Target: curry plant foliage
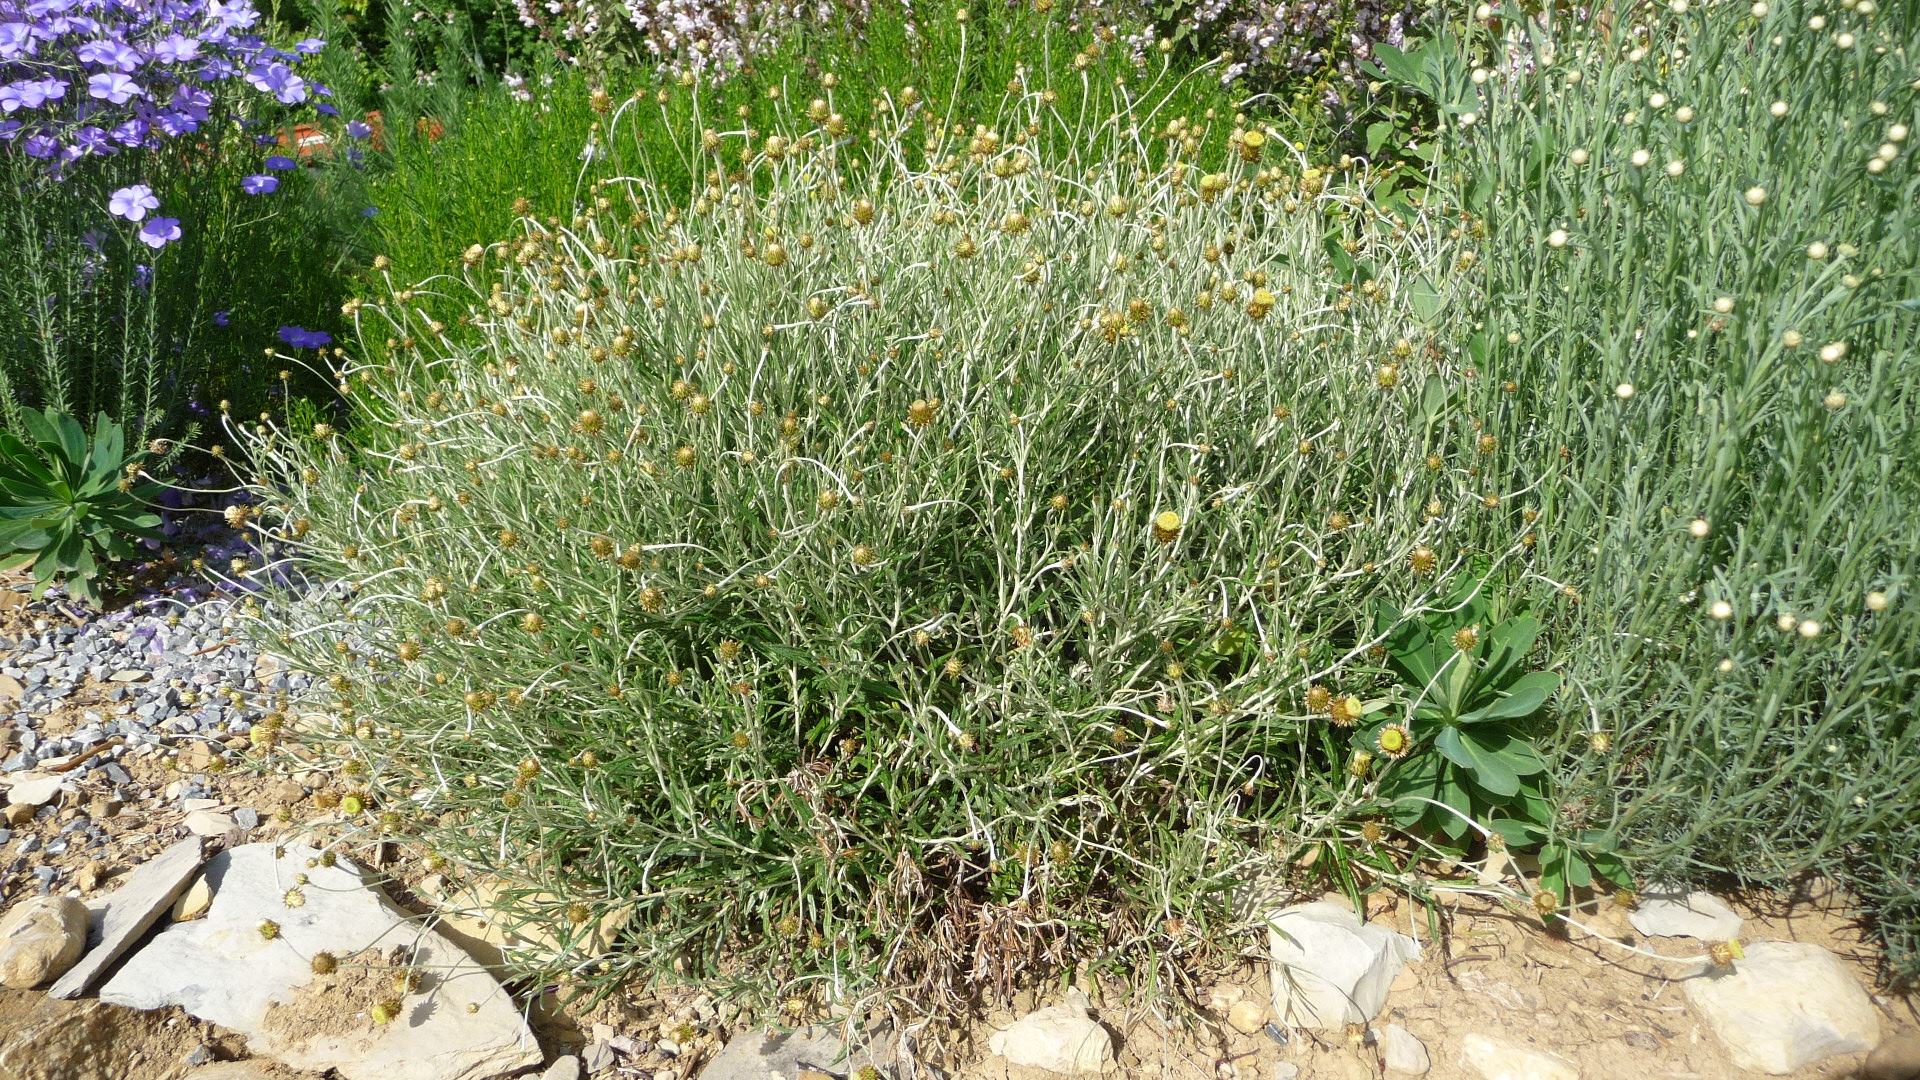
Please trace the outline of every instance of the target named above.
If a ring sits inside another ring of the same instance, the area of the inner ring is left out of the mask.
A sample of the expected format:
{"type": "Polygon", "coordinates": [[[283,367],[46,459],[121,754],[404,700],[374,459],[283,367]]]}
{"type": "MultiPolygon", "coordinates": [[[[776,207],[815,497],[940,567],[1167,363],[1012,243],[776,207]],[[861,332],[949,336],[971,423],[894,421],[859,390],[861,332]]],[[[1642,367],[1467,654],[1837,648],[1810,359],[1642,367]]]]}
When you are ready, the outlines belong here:
{"type": "Polygon", "coordinates": [[[1353,719],[1328,703],[1365,691],[1370,595],[1422,595],[1479,555],[1525,558],[1523,505],[1486,501],[1467,472],[1481,452],[1463,418],[1419,416],[1467,382],[1461,358],[1408,312],[1400,297],[1448,256],[1429,222],[1373,205],[1366,176],[1298,158],[1266,131],[1156,107],[1109,82],[1084,82],[1085,120],[1037,77],[998,105],[996,122],[960,129],[903,91],[867,139],[849,130],[830,87],[799,93],[753,133],[697,113],[681,133],[697,187],[646,180],[655,101],[621,103],[602,130],[616,180],[592,185],[571,221],[521,220],[514,236],[468,249],[461,273],[350,304],[359,338],[342,373],[364,421],[352,440],[326,424],[247,439],[281,511],[267,522],[321,573],[358,587],[350,618],[288,626],[269,604],[263,629],[332,682],[335,700],[310,726],[338,786],[361,797],[358,826],[412,837],[460,872],[531,876],[522,916],[576,928],[633,905],[619,968],[749,954],[759,978],[806,989],[819,973],[921,988],[928,1006],[952,1004],[1018,970],[1091,956],[1142,957],[1176,919],[1225,923],[1217,892],[1236,874],[1369,806],[1368,784],[1324,738],[1353,719]],[[1338,272],[1324,246],[1331,234],[1375,269],[1365,277],[1338,272]],[[469,325],[436,314],[457,297],[469,325]]]}
{"type": "Polygon", "coordinates": [[[29,567],[34,573],[34,595],[41,595],[50,584],[61,583],[76,597],[98,602],[94,581],[112,561],[130,559],[134,553],[130,539],[152,534],[162,521],[145,507],[159,486],[150,482],[132,483],[142,453],[127,453],[123,430],[103,413],[96,416],[91,439],[77,420],[67,414],[20,407],[18,415],[31,446],[9,432],[0,431],[0,555],[6,556],[0,568],[29,567]]]}

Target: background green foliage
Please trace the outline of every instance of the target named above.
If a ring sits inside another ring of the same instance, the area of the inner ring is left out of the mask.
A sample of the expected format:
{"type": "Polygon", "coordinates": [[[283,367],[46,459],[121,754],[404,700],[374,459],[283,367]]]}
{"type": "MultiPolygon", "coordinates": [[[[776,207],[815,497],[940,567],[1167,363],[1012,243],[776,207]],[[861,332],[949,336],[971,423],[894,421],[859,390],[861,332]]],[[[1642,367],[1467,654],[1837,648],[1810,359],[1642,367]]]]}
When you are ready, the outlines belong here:
{"type": "Polygon", "coordinates": [[[352,211],[333,199],[324,180],[299,173],[286,177],[280,198],[248,197],[239,185],[269,151],[253,144],[253,133],[230,129],[210,133],[207,146],[171,148],[163,169],[136,155],[82,161],[57,183],[46,176],[43,164],[12,153],[0,159],[0,414],[18,431],[14,407],[23,404],[87,415],[103,410],[127,427],[130,439],[186,435],[225,397],[246,414],[279,406],[269,395],[281,364],[264,356],[282,325],[323,326],[345,296],[336,238],[353,228],[352,211]],[[131,182],[150,184],[167,214],[181,220],[182,238],[156,253],[135,239],[136,227],[107,214],[108,193],[131,182]]]}

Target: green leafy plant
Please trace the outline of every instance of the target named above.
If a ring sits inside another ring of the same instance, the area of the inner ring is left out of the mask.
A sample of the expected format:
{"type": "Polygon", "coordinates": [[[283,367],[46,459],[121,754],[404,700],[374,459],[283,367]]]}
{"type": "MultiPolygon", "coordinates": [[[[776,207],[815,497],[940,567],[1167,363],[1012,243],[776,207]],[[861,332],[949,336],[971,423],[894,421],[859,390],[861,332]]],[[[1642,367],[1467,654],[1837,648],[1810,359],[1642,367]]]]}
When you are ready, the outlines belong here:
{"type": "Polygon", "coordinates": [[[1387,758],[1376,791],[1398,825],[1444,836],[1456,850],[1474,823],[1491,831],[1490,841],[1515,850],[1540,851],[1540,887],[1566,899],[1570,887],[1587,887],[1602,879],[1625,885],[1631,880],[1605,829],[1560,829],[1550,786],[1550,763],[1539,749],[1540,716],[1562,680],[1556,672],[1526,669],[1525,659],[1543,628],[1541,621],[1525,613],[1494,620],[1484,572],[1464,576],[1429,610],[1409,615],[1384,598],[1374,600],[1374,631],[1382,640],[1388,666],[1410,692],[1401,718],[1378,720],[1355,733],[1355,749],[1387,758]]]}
{"type": "Polygon", "coordinates": [[[1460,580],[1433,610],[1411,617],[1384,597],[1375,599],[1375,634],[1382,637],[1388,666],[1410,691],[1403,717],[1375,722],[1355,734],[1363,752],[1378,752],[1392,762],[1382,775],[1378,793],[1391,803],[1394,819],[1403,827],[1421,826],[1457,841],[1468,832],[1468,819],[1483,821],[1514,845],[1539,841],[1534,831],[1551,816],[1542,781],[1548,765],[1534,744],[1530,723],[1560,684],[1555,672],[1525,670],[1522,662],[1542,628],[1538,619],[1522,614],[1487,625],[1490,607],[1483,579],[1471,575],[1460,580]]]}
{"type": "Polygon", "coordinates": [[[128,467],[145,455],[126,452],[124,430],[102,413],[96,415],[91,441],[78,421],[66,413],[22,407],[18,415],[32,447],[10,433],[0,432],[0,570],[30,566],[35,574],[34,596],[42,595],[49,585],[63,581],[72,595],[98,603],[93,583],[108,561],[129,559],[134,553],[128,538],[145,538],[160,524],[159,516],[144,509],[146,501],[160,489],[156,483],[132,484],[128,467]]]}

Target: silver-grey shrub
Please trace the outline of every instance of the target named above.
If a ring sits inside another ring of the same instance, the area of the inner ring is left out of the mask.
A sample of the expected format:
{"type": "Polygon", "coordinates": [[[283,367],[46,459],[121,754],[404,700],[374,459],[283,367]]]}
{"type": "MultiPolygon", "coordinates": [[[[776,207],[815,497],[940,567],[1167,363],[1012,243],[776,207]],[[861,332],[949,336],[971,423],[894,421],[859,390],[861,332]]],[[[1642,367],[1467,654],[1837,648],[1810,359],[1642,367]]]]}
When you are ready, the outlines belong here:
{"type": "MultiPolygon", "coordinates": [[[[594,186],[577,218],[466,252],[466,271],[351,306],[361,342],[341,374],[367,420],[364,436],[261,428],[252,441],[277,532],[314,573],[352,584],[351,615],[313,624],[263,623],[297,662],[330,678],[336,702],[302,722],[366,834],[408,837],[461,873],[520,881],[518,916],[574,929],[566,964],[592,966],[589,928],[610,912],[634,912],[612,970],[744,953],[816,998],[876,980],[948,993],[999,985],[1028,963],[1131,954],[1148,941],[1200,948],[1230,880],[1306,838],[1333,836],[1367,792],[1311,686],[1368,693],[1382,684],[1363,629],[1371,595],[1416,603],[1476,555],[1514,566],[1534,543],[1526,490],[1490,483],[1482,468],[1500,453],[1450,400],[1477,372],[1421,319],[1438,313],[1450,242],[1413,204],[1375,205],[1362,181],[1299,161],[1278,138],[1128,100],[1062,117],[1043,85],[1009,96],[994,127],[963,131],[900,102],[874,140],[847,134],[827,91],[772,131],[685,131],[686,153],[710,182],[676,203],[643,176],[594,186]],[[469,304],[473,346],[421,309],[428,293],[469,304]],[[1233,161],[1211,174],[1181,157],[1182,136],[1233,161]]],[[[608,153],[622,155],[653,106],[628,102],[609,120],[608,153]]]]}

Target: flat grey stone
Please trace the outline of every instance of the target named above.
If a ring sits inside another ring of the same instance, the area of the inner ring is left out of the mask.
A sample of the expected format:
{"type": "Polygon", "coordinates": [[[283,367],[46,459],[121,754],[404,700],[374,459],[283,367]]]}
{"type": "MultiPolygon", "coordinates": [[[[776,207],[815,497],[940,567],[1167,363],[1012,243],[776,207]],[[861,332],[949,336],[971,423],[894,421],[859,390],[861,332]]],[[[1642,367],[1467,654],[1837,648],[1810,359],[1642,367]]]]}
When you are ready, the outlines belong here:
{"type": "Polygon", "coordinates": [[[769,1028],[752,1028],[735,1037],[700,1071],[699,1080],[796,1080],[801,1070],[810,1069],[837,1074],[848,1071],[839,1064],[845,1049],[843,1042],[831,1028],[807,1027],[788,1034],[769,1028]]]}
{"type": "Polygon", "coordinates": [[[1727,941],[1738,937],[1743,924],[1742,918],[1720,899],[1707,892],[1696,892],[1643,896],[1628,920],[1638,932],[1650,936],[1690,937],[1710,941],[1727,941]]]}
{"type": "Polygon", "coordinates": [[[175,896],[183,889],[203,862],[201,841],[196,836],[176,843],[156,858],[133,869],[115,892],[88,904],[92,914],[87,953],[48,990],[51,997],[68,999],[79,995],[169,908],[175,896]]]}
{"type": "Polygon", "coordinates": [[[204,872],[213,897],[204,919],[172,924],[126,961],[100,992],[103,1001],[146,1009],[178,1004],[191,1014],[247,1035],[249,1051],[314,1073],[334,1069],[347,1080],[486,1080],[539,1064],[542,1055],[529,1029],[498,982],[451,942],[398,911],[343,860],[332,867],[317,865],[318,850],[290,843],[279,858],[274,844],[260,843],[231,848],[209,861],[204,872]],[[332,1032],[289,1023],[266,1024],[271,1007],[296,1003],[298,990],[314,979],[310,958],[323,950],[343,959],[377,947],[382,952],[398,947],[411,950],[416,968],[429,976],[417,992],[403,995],[400,1016],[390,1024],[332,1032]],[[260,931],[264,920],[277,924],[271,939],[260,931]]]}

